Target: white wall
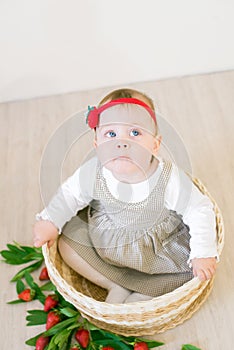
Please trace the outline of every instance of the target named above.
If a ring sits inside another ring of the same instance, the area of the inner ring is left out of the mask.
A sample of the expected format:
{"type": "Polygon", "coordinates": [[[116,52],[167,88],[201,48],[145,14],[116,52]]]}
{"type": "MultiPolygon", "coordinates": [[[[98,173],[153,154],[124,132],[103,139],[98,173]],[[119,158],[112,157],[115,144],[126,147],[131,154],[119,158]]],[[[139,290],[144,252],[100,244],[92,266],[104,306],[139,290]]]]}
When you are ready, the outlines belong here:
{"type": "Polygon", "coordinates": [[[0,102],[102,87],[165,78],[167,77],[234,69],[234,50],[233,43],[234,23],[233,19],[234,5],[233,0],[0,0],[0,102]]]}

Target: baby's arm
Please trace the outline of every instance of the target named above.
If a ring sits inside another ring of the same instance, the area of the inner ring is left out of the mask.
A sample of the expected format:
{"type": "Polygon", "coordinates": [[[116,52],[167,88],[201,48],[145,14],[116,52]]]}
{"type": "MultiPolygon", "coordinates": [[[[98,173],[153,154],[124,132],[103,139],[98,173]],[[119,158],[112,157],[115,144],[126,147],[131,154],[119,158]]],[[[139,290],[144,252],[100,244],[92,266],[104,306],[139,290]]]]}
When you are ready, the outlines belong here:
{"type": "Polygon", "coordinates": [[[58,230],[55,225],[51,222],[46,220],[41,220],[36,222],[34,226],[33,233],[34,246],[37,247],[41,247],[44,243],[48,242],[48,247],[51,247],[54,243],[58,236],[58,230]]]}
{"type": "Polygon", "coordinates": [[[70,177],[64,182],[45,209],[40,213],[36,215],[37,222],[35,223],[33,232],[34,244],[38,248],[48,241],[48,246],[51,247],[61,231],[64,224],[77,214],[77,212],[87,206],[92,199],[92,194],[95,177],[96,159],[93,158],[83,165],[70,177]]]}
{"type": "Polygon", "coordinates": [[[184,223],[188,225],[190,229],[190,233],[191,237],[190,242],[190,255],[188,263],[192,266],[194,276],[198,276],[200,280],[210,279],[214,275],[216,268],[218,257],[216,237],[216,227],[215,216],[213,208],[213,205],[208,197],[202,194],[192,182],[188,176],[178,169],[177,175],[174,167],[167,193],[168,207],[173,210],[182,215],[184,223]]]}
{"type": "Polygon", "coordinates": [[[193,274],[194,276],[199,278],[202,281],[204,281],[212,278],[215,273],[217,265],[217,263],[216,258],[212,257],[208,258],[196,258],[192,259],[191,264],[192,262],[193,274]]]}

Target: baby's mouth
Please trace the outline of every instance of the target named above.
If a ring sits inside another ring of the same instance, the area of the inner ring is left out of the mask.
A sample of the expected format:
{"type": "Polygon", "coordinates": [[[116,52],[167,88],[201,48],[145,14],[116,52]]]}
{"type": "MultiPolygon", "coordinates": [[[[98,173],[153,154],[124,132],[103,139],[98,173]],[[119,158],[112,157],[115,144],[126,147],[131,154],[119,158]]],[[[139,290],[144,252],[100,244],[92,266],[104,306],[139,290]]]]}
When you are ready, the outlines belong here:
{"type": "Polygon", "coordinates": [[[131,161],[131,158],[127,156],[119,156],[114,159],[116,160],[124,160],[131,161]]]}

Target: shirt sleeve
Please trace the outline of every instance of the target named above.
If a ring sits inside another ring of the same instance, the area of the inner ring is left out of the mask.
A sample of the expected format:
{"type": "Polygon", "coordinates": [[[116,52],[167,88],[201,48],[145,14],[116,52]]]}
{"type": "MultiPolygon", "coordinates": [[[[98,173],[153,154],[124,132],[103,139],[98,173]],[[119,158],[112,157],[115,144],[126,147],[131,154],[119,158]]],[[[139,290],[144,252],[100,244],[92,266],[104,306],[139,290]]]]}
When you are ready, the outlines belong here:
{"type": "Polygon", "coordinates": [[[36,215],[36,220],[47,220],[53,223],[58,229],[60,233],[63,226],[67,222],[81,210],[89,204],[93,198],[93,190],[95,178],[96,170],[96,165],[97,163],[95,158],[93,158],[87,162],[83,165],[70,177],[62,184],[47,206],[41,212],[36,215]]]}
{"type": "Polygon", "coordinates": [[[178,169],[174,164],[173,166],[171,175],[166,189],[165,198],[165,204],[168,209],[175,210],[178,214],[182,215],[184,223],[189,226],[191,238],[190,241],[190,247],[191,251],[188,263],[194,258],[202,258],[215,257],[218,259],[217,245],[216,230],[216,222],[214,209],[211,200],[198,189],[187,175],[183,171],[178,169]]]}

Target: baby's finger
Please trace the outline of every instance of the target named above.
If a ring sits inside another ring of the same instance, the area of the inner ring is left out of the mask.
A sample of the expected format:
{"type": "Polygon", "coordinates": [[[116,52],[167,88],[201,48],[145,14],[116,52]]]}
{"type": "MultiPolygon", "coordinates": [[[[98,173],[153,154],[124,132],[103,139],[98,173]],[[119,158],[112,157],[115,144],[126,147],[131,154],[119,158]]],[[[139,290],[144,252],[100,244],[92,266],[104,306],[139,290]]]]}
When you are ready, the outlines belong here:
{"type": "Polygon", "coordinates": [[[197,275],[200,280],[201,281],[205,281],[207,278],[205,272],[202,270],[198,270],[197,275]]]}
{"type": "Polygon", "coordinates": [[[217,268],[217,263],[215,262],[210,268],[210,270],[212,273],[213,274],[214,274],[217,268]]]}
{"type": "Polygon", "coordinates": [[[38,238],[34,239],[34,246],[37,248],[41,247],[45,242],[46,244],[46,241],[43,241],[38,238]]]}
{"type": "Polygon", "coordinates": [[[209,270],[209,275],[210,277],[208,278],[212,278],[216,271],[216,267],[210,267],[209,270]]]}
{"type": "Polygon", "coordinates": [[[212,278],[215,272],[215,269],[211,268],[208,268],[203,271],[206,278],[204,279],[207,280],[208,280],[212,278]]]}
{"type": "Polygon", "coordinates": [[[207,268],[204,272],[205,276],[206,276],[206,280],[207,280],[211,279],[212,275],[211,271],[208,269],[207,268]]]}
{"type": "Polygon", "coordinates": [[[42,246],[40,242],[41,241],[36,240],[35,242],[34,240],[34,247],[38,248],[42,246]]]}
{"type": "Polygon", "coordinates": [[[56,240],[52,240],[48,241],[48,248],[52,247],[55,241],[56,240]]]}

